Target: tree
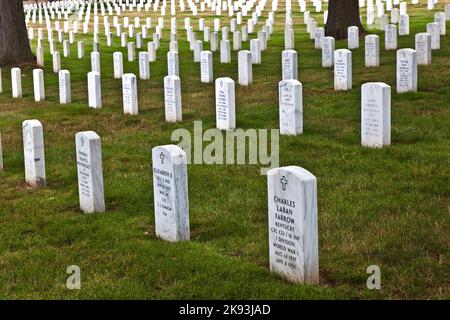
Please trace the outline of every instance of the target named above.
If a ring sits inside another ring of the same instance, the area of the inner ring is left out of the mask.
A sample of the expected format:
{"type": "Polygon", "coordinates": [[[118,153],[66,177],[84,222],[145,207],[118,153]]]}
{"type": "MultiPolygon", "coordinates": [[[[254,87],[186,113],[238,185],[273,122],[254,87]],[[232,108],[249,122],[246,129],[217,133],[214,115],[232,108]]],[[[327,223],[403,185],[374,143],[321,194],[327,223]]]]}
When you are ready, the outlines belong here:
{"type": "Polygon", "coordinates": [[[347,28],[351,26],[357,26],[361,34],[365,32],[360,20],[359,9],[359,0],[329,0],[328,11],[328,15],[327,22],[325,26],[325,32],[326,36],[331,36],[337,39],[343,39],[347,38],[347,28]]]}
{"type": "Polygon", "coordinates": [[[26,28],[24,10],[22,0],[0,0],[0,66],[9,66],[29,64],[35,64],[35,58],[31,50],[26,28]]]}

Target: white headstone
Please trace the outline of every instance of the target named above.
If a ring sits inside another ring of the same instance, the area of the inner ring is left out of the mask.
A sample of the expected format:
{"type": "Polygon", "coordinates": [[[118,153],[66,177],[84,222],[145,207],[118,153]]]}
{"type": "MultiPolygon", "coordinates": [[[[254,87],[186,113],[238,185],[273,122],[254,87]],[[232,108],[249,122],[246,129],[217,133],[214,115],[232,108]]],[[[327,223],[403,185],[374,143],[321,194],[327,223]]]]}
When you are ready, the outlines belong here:
{"type": "Polygon", "coordinates": [[[67,70],[61,70],[58,75],[59,81],[59,94],[60,104],[67,104],[71,103],[71,87],[70,72],[67,70]]]}
{"type": "Polygon", "coordinates": [[[220,43],[220,63],[231,63],[231,59],[230,42],[229,40],[221,40],[220,43]]]}
{"type": "Polygon", "coordinates": [[[91,52],[91,71],[96,72],[100,74],[101,73],[100,60],[100,53],[95,51],[93,52],[91,52]]]}
{"type": "Polygon", "coordinates": [[[236,128],[235,111],[235,88],[234,81],[230,78],[224,77],[222,78],[217,78],[215,81],[215,91],[216,113],[216,128],[222,130],[227,130],[236,128]]]}
{"type": "Polygon", "coordinates": [[[361,145],[374,148],[380,148],[384,146],[389,146],[391,142],[391,87],[384,83],[378,82],[364,83],[361,88],[362,93],[361,102],[361,145]]]}
{"type": "Polygon", "coordinates": [[[34,98],[36,102],[42,101],[45,100],[45,96],[44,77],[44,73],[42,69],[34,69],[33,72],[33,76],[34,94],[34,98]]]}
{"type": "Polygon", "coordinates": [[[101,108],[101,84],[100,75],[98,72],[92,71],[88,73],[88,101],[89,107],[94,108],[101,108]]]}
{"type": "Polygon", "coordinates": [[[359,28],[356,26],[351,26],[349,27],[348,28],[348,49],[355,49],[359,48],[359,28]]]}
{"type": "Polygon", "coordinates": [[[61,64],[60,53],[58,51],[54,51],[52,56],[53,60],[53,72],[58,74],[61,68],[61,64]]]}
{"type": "Polygon", "coordinates": [[[432,50],[436,50],[440,49],[440,27],[438,23],[434,22],[430,23],[428,23],[426,27],[427,29],[427,33],[431,35],[431,48],[432,50]]]}
{"type": "Polygon", "coordinates": [[[409,35],[409,16],[405,14],[401,14],[403,15],[400,15],[399,24],[399,35],[401,36],[405,35],[409,35]]]}
{"type": "Polygon", "coordinates": [[[417,91],[417,54],[415,50],[411,49],[401,49],[397,51],[397,92],[400,93],[412,91],[414,92],[417,91]]]}
{"type": "Polygon", "coordinates": [[[283,80],[279,82],[279,112],[280,134],[285,135],[295,135],[303,133],[303,116],[302,85],[298,80],[292,79],[287,80],[283,80]]]}
{"type": "Polygon", "coordinates": [[[160,238],[167,241],[181,241],[190,239],[189,216],[188,182],[187,169],[187,157],[185,152],[179,147],[175,145],[165,145],[163,146],[158,146],[152,149],[153,179],[154,202],[155,214],[155,223],[156,235],[160,238]]]}
{"type": "Polygon", "coordinates": [[[122,80],[123,104],[124,114],[137,115],[138,113],[138,109],[137,86],[137,80],[135,74],[128,73],[123,75],[122,80]]]}
{"type": "Polygon", "coordinates": [[[397,29],[396,25],[390,24],[386,26],[385,35],[385,50],[396,50],[397,48],[397,29]]]}
{"type": "Polygon", "coordinates": [[[427,65],[431,64],[431,37],[432,36],[427,33],[419,33],[415,35],[415,49],[417,53],[417,64],[420,65],[427,65]]]}
{"type": "Polygon", "coordinates": [[[43,127],[39,120],[27,120],[22,123],[23,135],[24,158],[25,170],[25,182],[31,187],[44,187],[46,184],[45,159],[44,148],[43,127]]]}
{"type": "Polygon", "coordinates": [[[121,79],[123,75],[123,56],[122,52],[114,52],[113,57],[114,76],[114,79],[121,79]]]}
{"type": "Polygon", "coordinates": [[[267,174],[268,184],[269,239],[270,271],[278,273],[291,282],[312,284],[319,283],[318,247],[317,202],[317,181],[315,176],[303,168],[295,166],[270,169],[267,174]]]}
{"type": "Polygon", "coordinates": [[[76,152],[78,179],[79,198],[80,208],[84,213],[105,212],[105,207],[102,163],[101,140],[97,133],[93,131],[84,131],[76,134],[76,152]]]}
{"type": "Polygon", "coordinates": [[[335,40],[333,37],[326,36],[328,37],[323,37],[322,42],[322,67],[326,68],[333,67],[334,63],[335,40]]]}
{"type": "Polygon", "coordinates": [[[167,122],[173,122],[182,121],[182,115],[181,92],[181,86],[180,77],[173,75],[168,76],[164,77],[164,88],[165,110],[165,117],[167,122]]]}
{"type": "Polygon", "coordinates": [[[298,80],[298,71],[297,52],[294,50],[284,50],[282,53],[282,80],[294,79],[298,80]]]}
{"type": "Polygon", "coordinates": [[[146,80],[150,79],[150,71],[149,56],[148,52],[140,52],[139,55],[139,76],[141,80],[146,80]]]}
{"type": "Polygon", "coordinates": [[[254,39],[250,40],[250,48],[252,55],[252,64],[261,64],[261,45],[259,39],[254,39]]]}
{"type": "Polygon", "coordinates": [[[350,50],[346,49],[340,49],[335,51],[334,56],[334,90],[348,90],[352,88],[352,54],[350,50]]]}
{"type": "Polygon", "coordinates": [[[146,45],[148,46],[148,50],[147,50],[149,54],[149,61],[152,62],[156,61],[156,46],[154,42],[150,42],[146,45]]]}
{"type": "Polygon", "coordinates": [[[238,81],[240,85],[248,86],[249,85],[253,82],[252,69],[252,55],[251,51],[247,50],[241,50],[238,54],[238,81]]]}
{"type": "Polygon", "coordinates": [[[168,69],[168,75],[174,75],[179,76],[179,67],[178,56],[178,52],[170,51],[167,53],[168,69]]]}
{"type": "Polygon", "coordinates": [[[211,51],[202,51],[201,54],[201,82],[204,83],[212,83],[213,81],[213,56],[211,51]]]}
{"type": "Polygon", "coordinates": [[[12,68],[11,71],[12,94],[12,97],[15,98],[22,98],[22,82],[21,69],[19,68],[12,68]]]}
{"type": "Polygon", "coordinates": [[[379,36],[377,35],[367,35],[365,38],[365,66],[368,67],[377,67],[380,65],[379,60],[379,36]]]}

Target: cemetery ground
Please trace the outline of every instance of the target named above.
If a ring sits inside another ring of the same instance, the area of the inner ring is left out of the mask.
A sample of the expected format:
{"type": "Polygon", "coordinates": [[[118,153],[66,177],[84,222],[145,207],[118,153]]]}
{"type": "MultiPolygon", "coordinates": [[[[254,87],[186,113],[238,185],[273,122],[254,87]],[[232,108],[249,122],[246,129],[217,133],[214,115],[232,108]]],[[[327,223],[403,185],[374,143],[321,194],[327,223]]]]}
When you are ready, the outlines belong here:
{"type": "MultiPolygon", "coordinates": [[[[22,67],[23,99],[11,99],[10,70],[3,69],[3,92],[0,96],[0,125],[5,169],[0,178],[0,298],[38,298],[225,299],[380,299],[442,299],[449,298],[449,253],[450,53],[450,36],[441,36],[441,50],[433,50],[432,65],[418,67],[418,93],[396,94],[395,89],[396,50],[384,51],[384,31],[366,30],[380,35],[380,68],[364,67],[364,38],[360,36],[360,48],[353,51],[353,89],[345,92],[334,92],[332,69],[321,68],[321,53],[308,38],[299,8],[293,3],[293,15],[299,63],[299,81],[303,83],[304,134],[296,136],[280,136],[280,166],[297,165],[307,169],[317,177],[320,285],[301,285],[290,283],[269,272],[267,198],[267,182],[257,165],[188,165],[191,241],[167,243],[155,237],[151,163],[151,147],[171,143],[171,132],[178,127],[192,131],[194,121],[202,121],[203,129],[215,128],[214,84],[201,84],[199,64],[194,62],[185,35],[183,15],[178,15],[180,73],[182,93],[183,121],[175,124],[164,122],[163,78],[166,74],[170,20],[166,17],[164,34],[156,61],[151,63],[151,80],[138,80],[139,116],[123,116],[121,80],[113,80],[112,54],[116,51],[127,53],[116,36],[112,47],[107,47],[105,37],[101,37],[102,108],[95,110],[87,107],[87,74],[90,70],[91,37],[78,33],[75,40],[85,40],[86,54],[83,60],[77,59],[76,42],[71,47],[71,57],[61,59],[62,69],[71,70],[72,104],[59,105],[57,74],[51,73],[52,60],[45,42],[45,102],[33,101],[32,66],[22,67]],[[75,133],[93,129],[102,139],[106,213],[84,214],[79,211],[75,149],[75,133]],[[392,86],[392,145],[381,150],[360,146],[360,85],[372,81],[384,82],[392,86]],[[47,187],[31,190],[24,183],[22,135],[21,122],[27,119],[40,119],[44,129],[47,187]],[[67,290],[66,285],[66,267],[77,264],[81,269],[81,290],[67,290]],[[377,264],[381,269],[381,290],[368,290],[366,268],[377,264]]],[[[253,65],[253,84],[247,87],[236,85],[236,119],[238,128],[278,128],[278,83],[281,79],[281,52],[284,48],[283,21],[284,9],[281,5],[268,48],[262,54],[262,65],[253,65]]],[[[410,36],[398,36],[398,48],[414,48],[414,34],[424,31],[436,11],[427,11],[425,5],[409,8],[410,36]]],[[[237,51],[233,51],[231,64],[220,64],[218,50],[214,55],[214,77],[229,76],[237,81],[237,51]]],[[[124,71],[139,74],[137,61],[131,63],[124,59],[124,71]]],[[[336,49],[348,46],[345,41],[336,41],[336,49]]],[[[198,26],[197,19],[190,18],[193,26],[198,26]]],[[[207,24],[212,27],[212,17],[207,17],[207,24]]],[[[243,42],[243,49],[248,49],[249,42],[243,42]]]]}

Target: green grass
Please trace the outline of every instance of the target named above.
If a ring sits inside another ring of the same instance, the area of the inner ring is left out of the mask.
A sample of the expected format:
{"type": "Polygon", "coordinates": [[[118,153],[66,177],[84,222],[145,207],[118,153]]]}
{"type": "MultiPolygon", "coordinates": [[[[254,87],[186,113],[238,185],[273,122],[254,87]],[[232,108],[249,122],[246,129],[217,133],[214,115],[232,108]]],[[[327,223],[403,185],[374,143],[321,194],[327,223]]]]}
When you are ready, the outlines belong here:
{"type": "MultiPolygon", "coordinates": [[[[298,165],[311,171],[318,179],[320,285],[311,286],[292,284],[269,272],[266,177],[259,174],[260,167],[255,165],[192,165],[188,166],[191,233],[191,241],[173,244],[158,240],[155,235],[150,148],[169,143],[172,131],[177,128],[193,129],[193,121],[202,120],[204,129],[215,127],[214,85],[200,83],[199,64],[194,63],[185,39],[183,15],[178,20],[183,122],[175,124],[164,123],[163,78],[166,74],[169,30],[165,30],[157,61],[151,64],[151,81],[138,81],[139,116],[124,116],[122,110],[121,81],[113,79],[112,52],[125,51],[116,37],[112,48],[106,47],[106,39],[101,37],[103,109],[95,110],[87,108],[86,74],[90,69],[91,38],[78,34],[75,41],[85,40],[86,59],[77,60],[76,44],[71,47],[71,57],[62,61],[62,67],[71,70],[73,104],[59,105],[57,76],[51,72],[52,64],[46,40],[45,80],[47,100],[36,104],[33,99],[31,67],[23,69],[23,99],[11,99],[9,69],[3,69],[4,92],[0,96],[0,128],[2,133],[5,170],[0,176],[0,298],[51,299],[107,298],[154,299],[316,299],[373,298],[394,299],[415,298],[449,299],[449,264],[450,128],[450,36],[441,37],[441,50],[433,51],[432,65],[419,68],[418,92],[399,95],[395,90],[395,51],[384,51],[384,34],[380,32],[380,68],[364,68],[363,36],[359,50],[353,50],[353,90],[346,92],[333,92],[332,70],[321,68],[321,54],[307,38],[297,4],[293,2],[296,45],[299,57],[299,79],[303,84],[304,110],[304,135],[292,137],[280,136],[280,165],[298,165]],[[86,215],[79,212],[75,154],[75,133],[92,129],[101,136],[107,213],[86,215]],[[370,81],[382,81],[392,86],[392,146],[379,150],[360,147],[360,85],[370,81]],[[21,121],[34,118],[43,122],[46,152],[47,188],[34,190],[25,187],[24,180],[21,121]],[[66,268],[73,264],[81,266],[82,290],[66,290],[66,268]],[[380,265],[382,289],[373,291],[366,289],[367,266],[380,265]]],[[[249,87],[236,86],[237,124],[239,128],[278,128],[278,82],[281,76],[284,12],[276,14],[275,32],[269,42],[269,49],[262,54],[263,65],[253,65],[254,84],[249,87]]],[[[410,36],[398,37],[399,48],[414,47],[414,34],[425,31],[425,24],[432,21],[435,12],[409,5],[410,36]]],[[[237,53],[233,51],[231,64],[220,64],[218,51],[214,55],[214,77],[229,76],[237,81],[237,53]]],[[[124,71],[138,74],[138,62],[130,63],[124,59],[124,71]]],[[[346,48],[346,41],[337,41],[336,48],[346,48]]],[[[190,20],[199,36],[197,20],[190,20]]],[[[259,30],[267,15],[266,11],[258,24],[259,30]]],[[[207,25],[212,26],[212,17],[207,17],[207,25]]],[[[317,21],[322,22],[321,15],[314,14],[317,21]]],[[[444,10],[442,1],[437,10],[444,10]]],[[[171,25],[166,17],[165,28],[171,25]]]]}

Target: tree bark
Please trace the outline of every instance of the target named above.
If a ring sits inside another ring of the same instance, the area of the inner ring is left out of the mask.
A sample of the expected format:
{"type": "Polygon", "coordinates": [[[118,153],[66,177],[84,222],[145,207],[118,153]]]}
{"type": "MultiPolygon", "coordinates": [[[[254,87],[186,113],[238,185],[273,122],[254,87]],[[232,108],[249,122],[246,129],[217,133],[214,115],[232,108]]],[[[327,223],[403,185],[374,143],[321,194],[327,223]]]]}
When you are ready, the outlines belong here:
{"type": "Polygon", "coordinates": [[[35,63],[35,58],[31,50],[26,28],[24,10],[22,0],[0,0],[0,67],[7,66],[18,66],[35,63]]]}
{"type": "Polygon", "coordinates": [[[351,26],[358,26],[360,34],[366,33],[362,25],[360,20],[359,9],[359,0],[329,0],[328,11],[328,15],[327,22],[325,26],[325,32],[326,36],[331,36],[337,39],[344,39],[348,36],[347,32],[347,28],[351,26]]]}

